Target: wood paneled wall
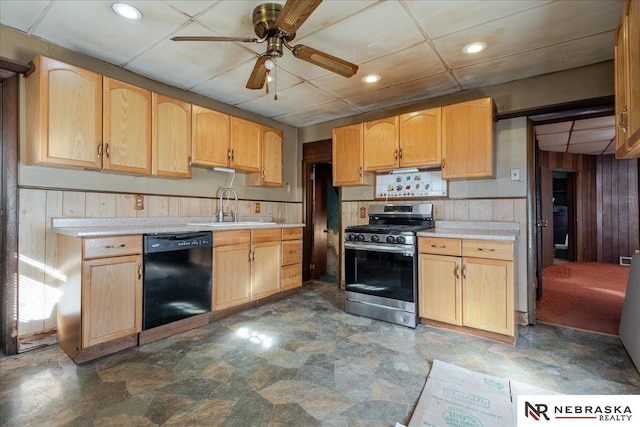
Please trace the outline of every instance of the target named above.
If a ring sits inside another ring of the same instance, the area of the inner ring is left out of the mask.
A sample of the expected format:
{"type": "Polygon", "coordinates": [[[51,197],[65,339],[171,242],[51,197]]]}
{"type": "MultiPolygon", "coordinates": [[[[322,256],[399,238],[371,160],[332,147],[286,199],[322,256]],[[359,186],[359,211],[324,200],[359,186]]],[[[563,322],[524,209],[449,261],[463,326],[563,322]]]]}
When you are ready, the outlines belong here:
{"type": "Polygon", "coordinates": [[[640,236],[638,197],[638,159],[616,160],[613,155],[599,156],[539,151],[540,166],[555,170],[576,171],[576,261],[581,262],[593,261],[615,263],[619,263],[619,256],[629,256],[638,248],[640,236]]]}
{"type": "Polygon", "coordinates": [[[639,159],[618,160],[612,155],[598,157],[596,162],[597,220],[598,233],[597,238],[597,258],[598,262],[619,263],[619,256],[632,256],[635,250],[640,249],[640,211],[638,199],[639,195],[639,159]]]}

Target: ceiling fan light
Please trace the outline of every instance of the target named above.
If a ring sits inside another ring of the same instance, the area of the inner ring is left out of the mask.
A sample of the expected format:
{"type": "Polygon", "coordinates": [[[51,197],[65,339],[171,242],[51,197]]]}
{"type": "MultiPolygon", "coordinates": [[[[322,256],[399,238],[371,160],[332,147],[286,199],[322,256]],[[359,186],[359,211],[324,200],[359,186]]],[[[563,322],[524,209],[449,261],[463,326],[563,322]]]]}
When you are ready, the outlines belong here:
{"type": "Polygon", "coordinates": [[[275,67],[275,63],[273,60],[269,59],[267,59],[264,64],[265,68],[270,71],[274,69],[275,67]]]}
{"type": "Polygon", "coordinates": [[[371,74],[364,76],[362,79],[363,82],[371,84],[372,83],[378,82],[381,79],[379,75],[374,74],[371,74]]]}
{"type": "Polygon", "coordinates": [[[117,2],[117,3],[112,4],[112,10],[117,14],[122,17],[133,20],[138,20],[142,19],[142,15],[141,11],[134,7],[128,4],[124,3],[117,2]]]}
{"type": "Polygon", "coordinates": [[[463,48],[463,52],[466,54],[473,54],[481,52],[486,49],[486,44],[482,42],[475,42],[467,45],[463,48]]]}

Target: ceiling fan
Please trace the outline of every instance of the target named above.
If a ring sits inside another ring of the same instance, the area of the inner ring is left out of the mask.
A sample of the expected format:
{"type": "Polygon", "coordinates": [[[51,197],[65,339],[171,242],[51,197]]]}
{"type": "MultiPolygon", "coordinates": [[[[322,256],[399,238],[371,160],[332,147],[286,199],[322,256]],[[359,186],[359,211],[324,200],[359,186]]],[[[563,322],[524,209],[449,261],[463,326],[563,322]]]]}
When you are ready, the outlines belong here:
{"type": "Polygon", "coordinates": [[[320,4],[323,0],[287,0],[284,5],[273,3],[267,3],[257,6],[253,11],[252,17],[255,33],[258,37],[177,36],[170,39],[174,41],[221,41],[267,43],[266,52],[258,56],[256,63],[248,80],[246,88],[251,89],[261,89],[266,82],[269,72],[275,65],[273,60],[283,56],[283,46],[290,50],[295,57],[324,68],[345,77],[351,77],[357,72],[358,66],[349,62],[313,48],[300,44],[293,46],[289,44],[295,37],[297,30],[320,4]]]}

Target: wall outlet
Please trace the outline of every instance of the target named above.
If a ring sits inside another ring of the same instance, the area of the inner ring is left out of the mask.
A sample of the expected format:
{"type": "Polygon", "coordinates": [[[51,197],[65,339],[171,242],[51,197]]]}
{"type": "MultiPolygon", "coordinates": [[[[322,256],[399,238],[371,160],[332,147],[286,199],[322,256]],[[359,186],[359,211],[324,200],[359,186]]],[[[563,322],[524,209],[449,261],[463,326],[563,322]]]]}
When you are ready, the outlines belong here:
{"type": "Polygon", "coordinates": [[[364,207],[360,207],[359,214],[360,218],[366,218],[366,208],[364,207]]]}
{"type": "Polygon", "coordinates": [[[135,200],[134,205],[134,210],[143,210],[144,208],[144,196],[140,195],[136,195],[134,199],[135,200]]]}
{"type": "Polygon", "coordinates": [[[261,212],[261,206],[259,202],[258,202],[256,203],[255,204],[255,213],[257,214],[261,212]]]}
{"type": "Polygon", "coordinates": [[[510,172],[510,177],[511,181],[519,181],[520,179],[520,169],[516,169],[518,168],[514,169],[511,169],[510,172]]]}

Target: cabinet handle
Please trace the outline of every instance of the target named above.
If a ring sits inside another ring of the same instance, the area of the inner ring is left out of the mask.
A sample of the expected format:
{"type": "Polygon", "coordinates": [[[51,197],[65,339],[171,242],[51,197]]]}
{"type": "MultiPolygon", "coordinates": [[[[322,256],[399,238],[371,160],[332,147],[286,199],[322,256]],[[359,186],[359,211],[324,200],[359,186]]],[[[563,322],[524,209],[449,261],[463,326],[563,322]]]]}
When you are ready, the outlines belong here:
{"type": "Polygon", "coordinates": [[[234,158],[234,154],[235,154],[233,149],[231,149],[231,159],[233,162],[234,158]]]}
{"type": "Polygon", "coordinates": [[[441,245],[431,244],[431,247],[434,248],[442,248],[442,249],[446,248],[446,245],[441,245]]]}
{"type": "Polygon", "coordinates": [[[266,177],[265,176],[265,168],[262,168],[262,178],[266,177]]]}
{"type": "Polygon", "coordinates": [[[142,278],[142,264],[140,263],[138,263],[138,280],[141,280],[142,278]]]}
{"type": "Polygon", "coordinates": [[[460,279],[460,265],[458,264],[456,264],[455,273],[456,278],[459,279],[460,279]]]}
{"type": "Polygon", "coordinates": [[[188,158],[188,164],[187,166],[188,170],[191,170],[192,166],[192,158],[190,155],[188,158]]]}
{"type": "Polygon", "coordinates": [[[398,157],[399,153],[397,149],[396,149],[394,153],[394,159],[397,160],[398,160],[398,157]]]}
{"type": "Polygon", "coordinates": [[[463,264],[462,270],[463,278],[466,279],[467,279],[467,268],[466,263],[464,266],[463,264]]]}
{"type": "Polygon", "coordinates": [[[109,143],[106,143],[105,146],[105,156],[108,160],[110,157],[110,150],[109,143]]]}
{"type": "Polygon", "coordinates": [[[100,158],[102,156],[103,152],[103,145],[102,143],[98,143],[97,146],[97,157],[100,158]]]}
{"type": "Polygon", "coordinates": [[[126,244],[123,243],[119,245],[105,245],[104,247],[105,249],[118,248],[122,248],[126,247],[126,244]]]}
{"type": "Polygon", "coordinates": [[[403,151],[402,147],[399,151],[399,158],[402,159],[403,157],[403,151]]]}
{"type": "Polygon", "coordinates": [[[294,254],[298,251],[294,250],[291,250],[287,253],[292,254],[294,254]]]}
{"type": "Polygon", "coordinates": [[[444,169],[445,167],[445,159],[443,158],[441,162],[441,169],[444,169]]]}
{"type": "Polygon", "coordinates": [[[228,153],[227,155],[229,161],[230,159],[231,161],[232,157],[231,149],[228,149],[228,153]]]}
{"type": "Polygon", "coordinates": [[[477,248],[478,251],[482,251],[495,252],[495,249],[491,248],[490,249],[482,248],[477,248]]]}
{"type": "Polygon", "coordinates": [[[620,129],[624,132],[626,133],[626,132],[628,128],[626,124],[624,122],[624,115],[628,112],[627,108],[625,108],[619,113],[618,118],[618,122],[617,124],[620,129]]]}
{"type": "Polygon", "coordinates": [[[359,169],[359,175],[361,178],[363,173],[363,169],[361,166],[359,169]]]}

